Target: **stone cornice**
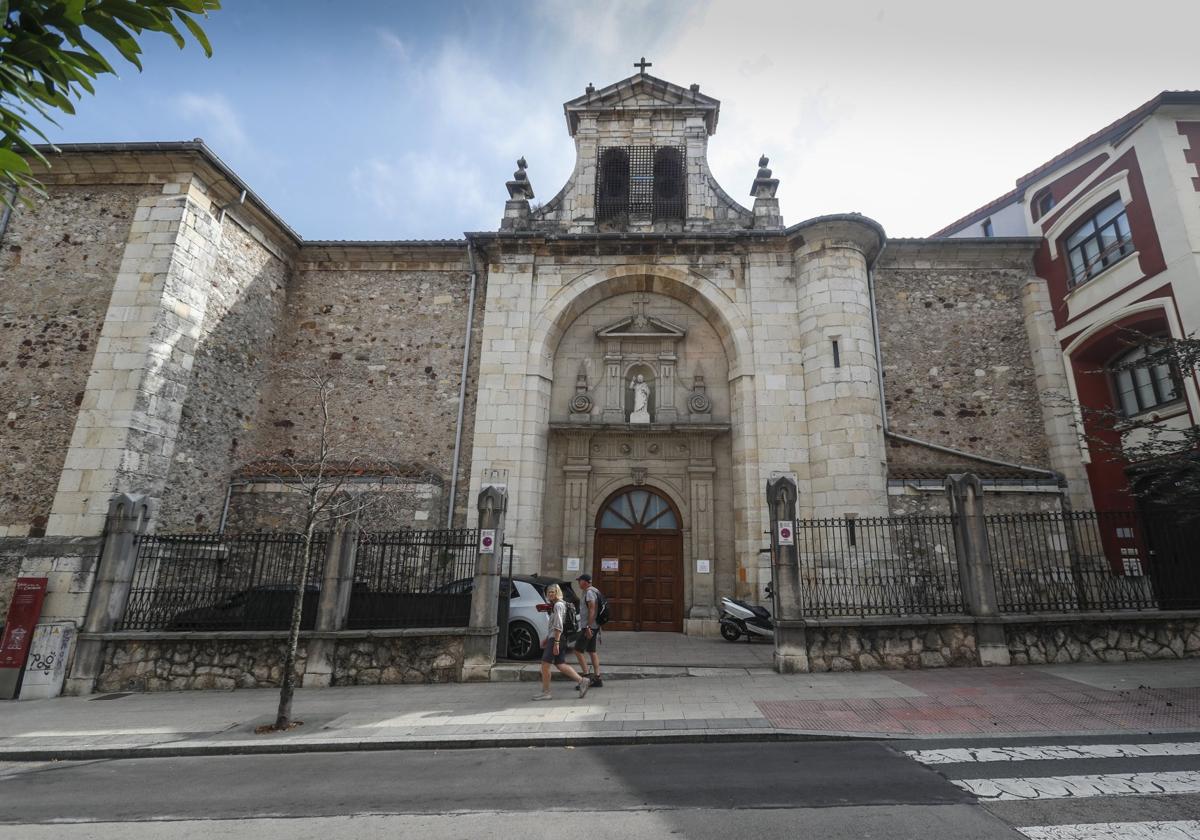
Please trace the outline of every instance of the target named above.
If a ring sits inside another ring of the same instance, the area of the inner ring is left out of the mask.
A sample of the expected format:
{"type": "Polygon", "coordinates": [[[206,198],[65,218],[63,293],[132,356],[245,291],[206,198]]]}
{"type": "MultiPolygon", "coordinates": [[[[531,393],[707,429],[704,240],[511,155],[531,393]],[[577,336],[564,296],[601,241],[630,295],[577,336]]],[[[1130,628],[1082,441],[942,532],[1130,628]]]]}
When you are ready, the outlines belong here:
{"type": "Polygon", "coordinates": [[[885,269],[926,269],[983,268],[1017,270],[1033,273],[1033,257],[1042,240],[1034,237],[1013,237],[1009,238],[902,239],[890,239],[879,260],[878,267],[885,269]]]}

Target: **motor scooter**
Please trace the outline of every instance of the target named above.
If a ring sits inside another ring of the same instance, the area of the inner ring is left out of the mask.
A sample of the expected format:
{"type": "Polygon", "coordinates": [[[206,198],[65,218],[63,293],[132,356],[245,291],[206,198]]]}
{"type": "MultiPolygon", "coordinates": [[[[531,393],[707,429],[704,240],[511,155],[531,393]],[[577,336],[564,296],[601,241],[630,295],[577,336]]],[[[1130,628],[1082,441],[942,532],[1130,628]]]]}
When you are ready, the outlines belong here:
{"type": "MultiPolygon", "coordinates": [[[[720,633],[725,640],[733,642],[745,636],[749,642],[753,636],[774,637],[774,626],[770,612],[764,607],[752,605],[744,601],[724,596],[721,603],[720,624],[720,633]]],[[[766,589],[768,597],[772,596],[772,589],[769,583],[766,589]]]]}

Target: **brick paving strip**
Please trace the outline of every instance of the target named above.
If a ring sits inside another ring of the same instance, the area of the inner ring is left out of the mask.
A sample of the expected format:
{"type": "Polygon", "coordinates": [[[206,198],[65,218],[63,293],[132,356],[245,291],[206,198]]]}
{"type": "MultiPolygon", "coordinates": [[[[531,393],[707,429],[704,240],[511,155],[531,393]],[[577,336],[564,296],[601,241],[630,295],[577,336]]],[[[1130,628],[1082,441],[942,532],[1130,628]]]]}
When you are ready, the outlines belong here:
{"type": "Polygon", "coordinates": [[[1098,688],[1044,672],[1018,668],[991,669],[948,669],[943,671],[891,672],[892,679],[921,691],[919,696],[757,702],[765,718],[778,728],[834,733],[841,732],[923,735],[1004,735],[1024,733],[1177,730],[1200,729],[1200,687],[1108,689],[1098,688]]]}

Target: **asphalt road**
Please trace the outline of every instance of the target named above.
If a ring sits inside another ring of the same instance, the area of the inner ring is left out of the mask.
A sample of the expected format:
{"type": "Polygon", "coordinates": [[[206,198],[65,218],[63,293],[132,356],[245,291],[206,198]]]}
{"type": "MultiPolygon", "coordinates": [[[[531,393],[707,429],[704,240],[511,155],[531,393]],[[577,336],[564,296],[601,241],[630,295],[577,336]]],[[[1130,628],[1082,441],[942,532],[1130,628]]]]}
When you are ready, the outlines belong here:
{"type": "MultiPolygon", "coordinates": [[[[1112,747],[1122,739],[1092,739],[1104,746],[1085,752],[980,753],[981,742],[959,751],[910,754],[905,751],[941,749],[942,743],[846,742],[507,749],[428,752],[389,752],[98,761],[0,765],[0,838],[64,838],[290,838],[523,838],[744,838],[918,838],[922,840],[1039,837],[1159,837],[1153,834],[1071,834],[1079,824],[1101,822],[1169,823],[1173,832],[1200,818],[1200,744],[1175,739],[1133,739],[1133,746],[1112,747]],[[1060,833],[1029,834],[1030,826],[1050,826],[1060,833]]],[[[1049,740],[1028,741],[1044,750],[1049,740]]]]}

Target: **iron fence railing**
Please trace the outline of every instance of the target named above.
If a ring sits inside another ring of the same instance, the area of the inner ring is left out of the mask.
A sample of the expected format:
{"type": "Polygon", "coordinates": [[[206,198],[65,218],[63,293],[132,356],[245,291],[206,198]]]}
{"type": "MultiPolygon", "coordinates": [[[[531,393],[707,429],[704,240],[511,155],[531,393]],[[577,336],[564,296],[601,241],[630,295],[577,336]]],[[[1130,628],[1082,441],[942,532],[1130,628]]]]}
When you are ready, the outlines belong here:
{"type": "MultiPolygon", "coordinates": [[[[303,534],[277,533],[251,533],[236,535],[202,534],[168,535],[146,535],[138,538],[136,562],[125,613],[118,630],[262,630],[285,629],[290,625],[300,564],[304,555],[303,534]]],[[[312,540],[301,625],[310,629],[315,619],[317,600],[326,553],[327,535],[318,532],[312,540]]]]}
{"type": "Polygon", "coordinates": [[[468,625],[471,597],[478,553],[479,533],[476,529],[443,529],[439,530],[404,530],[385,533],[362,533],[358,541],[348,623],[349,628],[451,627],[468,625]]]}
{"type": "Polygon", "coordinates": [[[1200,607],[1200,532],[1189,537],[1189,527],[1177,517],[1129,512],[1105,512],[1086,511],[986,515],[985,523],[1000,611],[1012,613],[1094,610],[1140,610],[1200,607]]]}
{"type": "Polygon", "coordinates": [[[914,515],[901,517],[799,520],[796,529],[802,615],[817,617],[954,614],[963,612],[963,599],[959,582],[952,516],[914,515]]]}

